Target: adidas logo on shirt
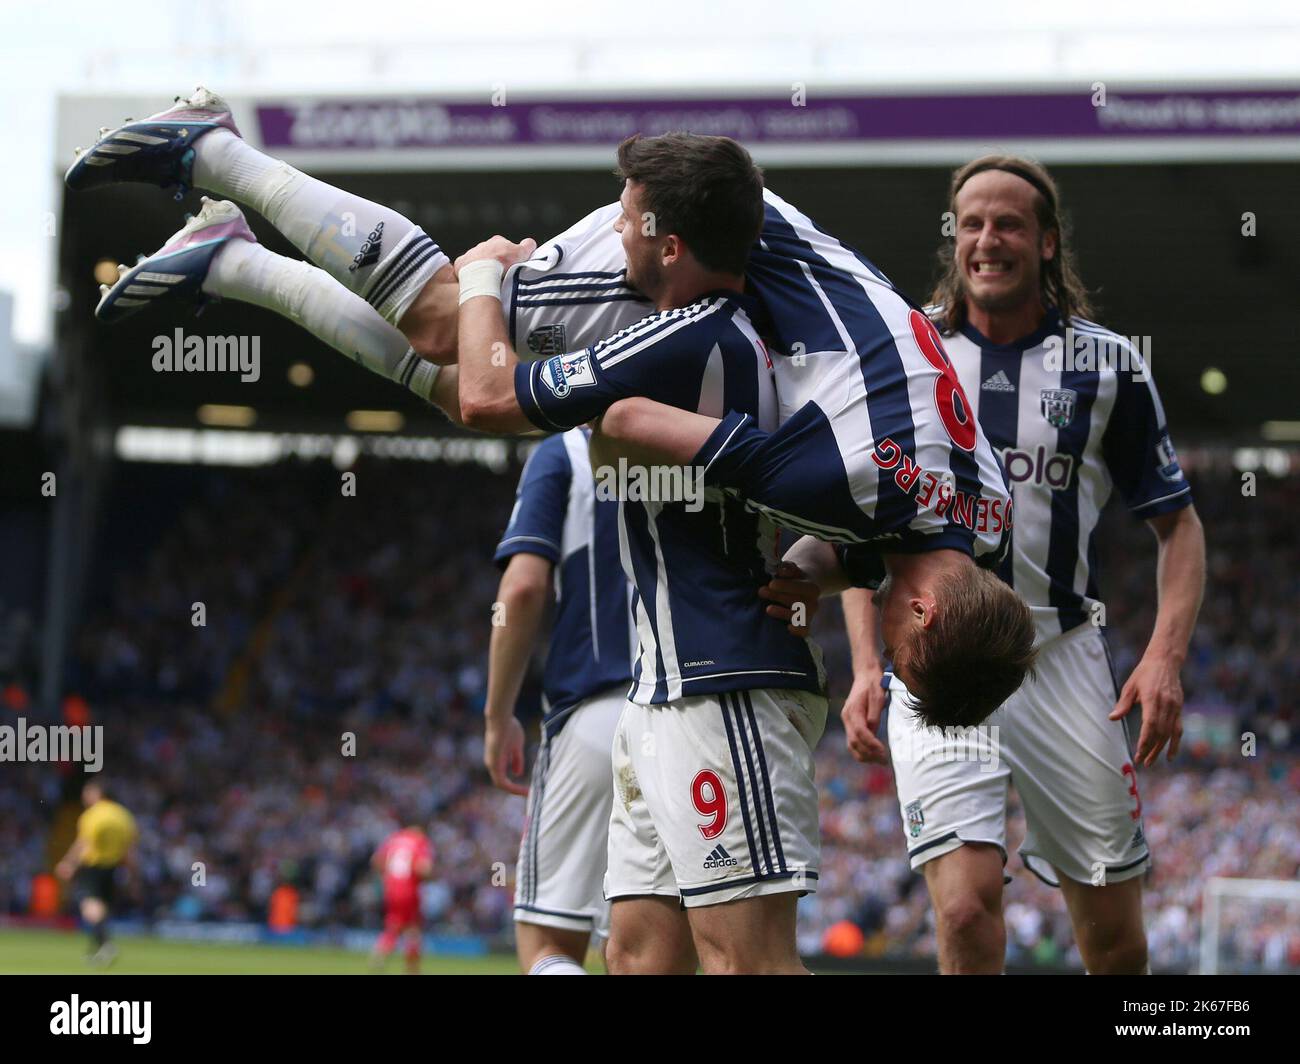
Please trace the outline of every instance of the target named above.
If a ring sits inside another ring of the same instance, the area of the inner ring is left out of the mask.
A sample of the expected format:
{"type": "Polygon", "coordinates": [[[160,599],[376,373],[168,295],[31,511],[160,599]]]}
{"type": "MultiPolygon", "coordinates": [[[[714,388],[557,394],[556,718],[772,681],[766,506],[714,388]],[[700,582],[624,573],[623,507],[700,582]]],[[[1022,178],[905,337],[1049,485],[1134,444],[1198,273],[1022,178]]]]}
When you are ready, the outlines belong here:
{"type": "Polygon", "coordinates": [[[981,386],[981,390],[1000,392],[1014,392],[1016,389],[1003,370],[1000,370],[992,376],[985,380],[981,386]]]}
{"type": "Polygon", "coordinates": [[[729,855],[723,846],[719,843],[703,862],[703,869],[710,869],[737,866],[738,861],[729,855]]]}

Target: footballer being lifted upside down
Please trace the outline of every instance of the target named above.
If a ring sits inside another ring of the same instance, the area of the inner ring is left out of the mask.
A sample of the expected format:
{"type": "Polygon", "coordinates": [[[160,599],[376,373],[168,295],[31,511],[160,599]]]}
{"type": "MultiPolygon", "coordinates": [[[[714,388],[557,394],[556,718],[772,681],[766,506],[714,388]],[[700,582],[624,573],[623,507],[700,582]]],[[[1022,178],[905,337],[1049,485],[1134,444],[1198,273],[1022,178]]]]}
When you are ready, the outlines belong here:
{"type": "MultiPolygon", "coordinates": [[[[1006,481],[933,327],[876,267],[767,189],[760,230],[744,270],[744,291],[757,297],[755,323],[773,360],[779,430],[770,437],[718,389],[712,371],[691,412],[637,402],[605,419],[605,434],[627,446],[650,445],[661,460],[708,462],[708,483],[733,493],[790,528],[839,544],[846,575],[827,551],[800,546],[803,567],[816,566],[829,588],[845,581],[874,588],[891,574],[880,594],[882,632],[924,720],[938,724],[977,724],[1019,685],[1032,659],[1033,625],[1021,600],[988,572],[1007,551],[1012,515],[1006,481]]],[[[457,280],[447,255],[418,227],[396,212],[311,177],[245,143],[223,100],[202,88],[167,111],[106,133],[67,173],[70,189],[129,181],[208,190],[256,208],[320,268],[260,248],[234,203],[212,201],[160,250],[127,270],[102,299],[96,314],[109,321],[154,302],[215,296],[253,302],[290,317],[344,354],[422,395],[459,422],[457,280]]],[[[647,316],[654,306],[629,278],[624,242],[613,229],[626,205],[604,206],[542,246],[496,240],[491,253],[505,266],[499,291],[509,347],[547,357],[536,379],[573,366],[591,346],[647,316]]],[[[535,425],[522,409],[495,410],[470,391],[470,425],[492,431],[522,431],[535,425]]],[[[671,236],[660,217],[647,246],[662,251],[671,236]]],[[[513,387],[512,369],[492,375],[498,388],[513,387]]],[[[555,431],[538,406],[538,426],[555,431]]]]}
{"type": "Polygon", "coordinates": [[[244,143],[222,101],[202,92],[167,112],[108,134],[68,172],[74,189],[123,179],[208,188],[258,208],[322,269],[273,255],[257,246],[236,207],[212,202],[161,251],[122,273],[96,311],[104,319],[181,294],[245,299],[287,314],[356,360],[412,388],[473,428],[497,432],[558,431],[600,418],[592,450],[658,464],[694,463],[707,470],[704,509],[668,502],[621,502],[621,554],[633,585],[640,647],[614,753],[615,798],[605,895],[614,899],[609,964],[615,971],[656,971],[672,966],[657,950],[681,942],[683,902],[700,960],[708,971],[800,971],[794,940],[795,897],[816,887],[819,846],[812,752],[825,724],[824,680],[817,649],[766,615],[754,596],[774,569],[778,524],[809,534],[795,549],[824,586],[881,585],[883,637],[924,718],[939,723],[978,723],[1020,685],[1032,660],[1033,626],[1025,604],[987,569],[1004,555],[1012,520],[1006,483],[932,326],[875,268],[763,187],[760,173],[735,141],[682,134],[630,139],[618,149],[624,195],[541,248],[496,237],[461,257],[455,271],[434,242],[400,215],[308,177],[244,143]],[[526,345],[547,358],[525,365],[514,353],[526,345]]]}
{"type": "MultiPolygon", "coordinates": [[[[467,424],[493,430],[560,429],[598,418],[593,447],[647,464],[688,462],[725,473],[714,496],[721,518],[692,524],[674,507],[623,502],[624,564],[637,587],[642,637],[632,703],[624,713],[615,747],[615,777],[623,802],[615,802],[607,893],[614,901],[615,946],[623,898],[672,892],[674,884],[688,906],[756,897],[759,889],[732,875],[711,884],[688,855],[695,840],[674,800],[704,751],[724,744],[707,730],[718,718],[708,705],[688,707],[693,692],[722,692],[722,716],[735,765],[735,784],[707,766],[690,781],[697,829],[706,841],[725,831],[731,794],[746,813],[745,787],[766,788],[756,816],[762,850],[770,830],[779,868],[760,857],[746,818],[752,882],[782,892],[789,858],[808,887],[815,873],[803,861],[817,830],[803,818],[805,786],[772,803],[765,765],[796,765],[821,731],[825,701],[817,699],[817,718],[789,704],[780,707],[806,743],[785,739],[770,705],[793,693],[757,688],[764,674],[801,687],[811,678],[793,646],[762,643],[762,629],[732,647],[729,661],[693,653],[702,645],[726,645],[716,630],[694,643],[693,625],[723,624],[730,633],[745,634],[740,615],[716,590],[727,585],[707,568],[710,531],[721,525],[725,565],[727,534],[753,535],[730,500],[786,525],[817,521],[817,532],[854,540],[850,551],[873,548],[873,580],[883,569],[873,541],[889,534],[890,569],[909,591],[906,600],[885,594],[884,628],[900,640],[892,654],[914,666],[928,650],[942,665],[909,673],[931,696],[921,707],[974,724],[992,691],[1014,692],[1032,655],[1027,609],[969,561],[971,528],[932,528],[928,539],[880,524],[856,502],[822,407],[810,401],[774,432],[765,351],[752,322],[766,310],[744,294],[746,265],[762,213],[756,178],[744,178],[743,149],[722,138],[673,136],[625,141],[618,154],[625,186],[615,230],[622,236],[629,282],[654,300],[658,312],[583,351],[526,364],[515,359],[497,303],[504,270],[525,250],[497,237],[458,259],[461,410],[467,424]],[[923,581],[960,580],[974,573],[987,627],[975,641],[955,629],[939,644],[921,636],[915,658],[912,643],[933,619],[937,604],[924,598],[923,581]],[[984,689],[966,693],[942,656],[956,643],[968,654],[974,642],[1000,653],[992,662],[974,657],[962,663],[968,671],[983,666],[984,689]],[[749,729],[760,738],[747,777],[735,747],[749,742],[739,700],[729,703],[726,691],[743,690],[749,729]],[[1000,600],[1013,604],[1005,627],[996,613],[1000,600]],[[737,213],[752,190],[755,218],[737,213]],[[1008,638],[1002,647],[988,641],[989,628],[1008,638]],[[721,421],[705,412],[712,404],[728,412],[721,421]],[[929,686],[937,673],[948,685],[938,692],[929,686]],[[668,860],[655,859],[659,838],[668,860]],[[740,172],[729,182],[727,162],[740,172]],[[782,752],[762,755],[764,743],[782,752]]],[[[783,926],[793,907],[755,906],[742,919],[739,908],[692,915],[692,930],[706,968],[734,971],[734,943],[783,926]]],[[[942,352],[920,312],[908,312],[916,359],[950,382],[942,352]]],[[[916,449],[917,428],[907,404],[907,425],[878,440],[871,460],[884,471],[905,464],[899,437],[916,449]]],[[[979,505],[955,500],[961,490],[930,475],[937,513],[979,505]]],[[[973,452],[980,440],[949,392],[954,431],[973,452]]],[[[829,584],[833,579],[833,555],[802,553],[829,584]]],[[[705,858],[704,869],[734,861],[735,846],[720,845],[705,858]]],[[[766,970],[786,970],[774,943],[766,970]]],[[[912,482],[927,473],[907,454],[912,482]]],[[[881,407],[882,429],[897,422],[881,407]]],[[[878,389],[889,397],[889,373],[878,389]]]]}

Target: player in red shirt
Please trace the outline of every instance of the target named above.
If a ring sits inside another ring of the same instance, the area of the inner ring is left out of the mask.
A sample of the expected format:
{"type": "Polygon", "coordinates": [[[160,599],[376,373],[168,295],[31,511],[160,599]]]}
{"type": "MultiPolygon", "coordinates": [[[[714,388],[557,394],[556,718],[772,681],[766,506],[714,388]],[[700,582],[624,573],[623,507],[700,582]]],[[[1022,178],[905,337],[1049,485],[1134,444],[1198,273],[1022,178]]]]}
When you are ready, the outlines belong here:
{"type": "Polygon", "coordinates": [[[383,877],[385,919],[383,932],[377,941],[372,957],[372,969],[381,971],[396,945],[399,935],[405,934],[405,960],[408,974],[418,974],[421,942],[420,883],[432,876],[434,855],[431,843],[420,827],[410,825],[390,835],[377,850],[371,864],[383,877]]]}

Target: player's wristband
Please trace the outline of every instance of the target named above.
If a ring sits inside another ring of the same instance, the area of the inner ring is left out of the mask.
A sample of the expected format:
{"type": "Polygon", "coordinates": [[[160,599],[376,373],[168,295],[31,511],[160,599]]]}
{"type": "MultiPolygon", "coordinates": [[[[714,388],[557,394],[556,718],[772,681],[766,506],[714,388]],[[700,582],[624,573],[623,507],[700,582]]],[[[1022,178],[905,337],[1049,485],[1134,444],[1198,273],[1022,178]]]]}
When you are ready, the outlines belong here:
{"type": "Polygon", "coordinates": [[[459,287],[459,303],[464,304],[467,300],[480,296],[489,296],[500,301],[501,286],[505,270],[504,266],[496,260],[480,260],[467,264],[458,271],[459,287]]]}

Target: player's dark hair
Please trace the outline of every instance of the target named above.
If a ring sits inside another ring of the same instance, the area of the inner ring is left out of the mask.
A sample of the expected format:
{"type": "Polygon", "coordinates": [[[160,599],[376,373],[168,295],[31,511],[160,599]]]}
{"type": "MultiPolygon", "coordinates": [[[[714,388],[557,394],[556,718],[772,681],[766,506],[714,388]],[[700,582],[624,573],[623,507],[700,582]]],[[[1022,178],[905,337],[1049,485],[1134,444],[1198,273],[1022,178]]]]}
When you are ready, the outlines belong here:
{"type": "Polygon", "coordinates": [[[641,209],[652,216],[657,235],[676,234],[706,269],[736,275],[744,274],[751,248],[760,234],[764,215],[763,176],[744,147],[730,138],[677,132],[653,137],[635,135],[619,144],[617,176],[638,184],[641,209]]]}
{"type": "Polygon", "coordinates": [[[990,571],[969,565],[957,573],[948,575],[936,589],[936,612],[931,627],[909,640],[897,664],[905,670],[905,681],[915,703],[914,710],[924,725],[934,727],[972,727],[981,723],[1022,686],[1036,658],[1034,623],[1028,605],[1013,589],[990,571]]]}
{"type": "MultiPolygon", "coordinates": [[[[1094,313],[1088,293],[1075,264],[1068,219],[1060,207],[1060,196],[1055,182],[1044,166],[1030,159],[1011,155],[986,155],[970,162],[954,171],[950,184],[948,208],[955,219],[957,209],[956,198],[962,187],[975,175],[990,170],[998,170],[1018,176],[1036,189],[1035,208],[1041,234],[1053,231],[1057,234],[1057,253],[1051,260],[1040,260],[1041,289],[1045,306],[1055,307],[1066,325],[1073,316],[1092,318],[1094,313]]],[[[941,245],[938,255],[940,275],[930,301],[941,308],[936,322],[946,335],[955,332],[966,320],[965,291],[961,270],[956,258],[955,234],[941,245]]]]}

